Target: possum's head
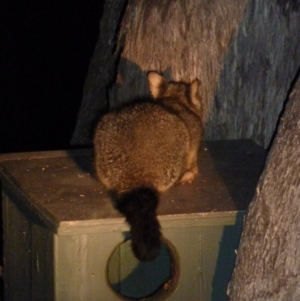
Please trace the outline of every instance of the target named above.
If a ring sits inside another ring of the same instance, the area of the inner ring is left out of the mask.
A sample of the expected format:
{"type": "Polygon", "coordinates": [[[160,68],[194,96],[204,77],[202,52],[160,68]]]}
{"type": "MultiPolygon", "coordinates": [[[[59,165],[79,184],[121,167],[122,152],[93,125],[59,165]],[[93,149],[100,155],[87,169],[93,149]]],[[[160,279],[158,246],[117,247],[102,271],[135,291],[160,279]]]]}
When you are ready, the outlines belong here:
{"type": "Polygon", "coordinates": [[[177,99],[195,111],[200,112],[201,108],[201,101],[199,95],[199,87],[200,83],[198,79],[193,80],[190,84],[183,82],[173,82],[175,81],[168,82],[163,76],[158,73],[154,71],[150,71],[147,76],[148,78],[148,82],[150,91],[154,99],[157,100],[164,98],[168,98],[177,99]]]}

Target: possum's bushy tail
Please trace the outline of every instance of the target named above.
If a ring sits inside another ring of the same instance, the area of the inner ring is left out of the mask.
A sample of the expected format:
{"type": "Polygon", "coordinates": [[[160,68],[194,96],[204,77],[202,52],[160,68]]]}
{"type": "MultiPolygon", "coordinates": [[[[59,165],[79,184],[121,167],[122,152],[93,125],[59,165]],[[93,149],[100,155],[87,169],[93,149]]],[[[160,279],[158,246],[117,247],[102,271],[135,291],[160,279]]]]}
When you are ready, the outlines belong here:
{"type": "Polygon", "coordinates": [[[143,187],[135,189],[129,192],[118,195],[116,202],[117,208],[126,218],[131,227],[132,248],[135,255],[140,261],[149,261],[155,259],[160,252],[161,246],[161,238],[160,225],[156,216],[156,210],[159,200],[158,192],[150,188],[143,187]]]}

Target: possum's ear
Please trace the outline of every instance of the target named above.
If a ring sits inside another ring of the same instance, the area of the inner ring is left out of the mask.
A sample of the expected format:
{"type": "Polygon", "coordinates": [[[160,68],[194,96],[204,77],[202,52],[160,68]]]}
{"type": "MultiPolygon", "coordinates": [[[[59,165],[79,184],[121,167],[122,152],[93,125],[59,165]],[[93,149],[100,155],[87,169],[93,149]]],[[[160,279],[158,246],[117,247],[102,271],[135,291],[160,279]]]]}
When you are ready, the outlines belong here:
{"type": "Polygon", "coordinates": [[[199,91],[200,81],[196,78],[190,85],[191,100],[194,106],[198,108],[200,108],[201,104],[201,101],[199,95],[199,91]]]}
{"type": "Polygon", "coordinates": [[[168,83],[167,82],[165,78],[161,75],[154,71],[150,71],[147,76],[148,80],[149,88],[150,92],[154,98],[158,98],[162,95],[166,88],[168,83]]]}

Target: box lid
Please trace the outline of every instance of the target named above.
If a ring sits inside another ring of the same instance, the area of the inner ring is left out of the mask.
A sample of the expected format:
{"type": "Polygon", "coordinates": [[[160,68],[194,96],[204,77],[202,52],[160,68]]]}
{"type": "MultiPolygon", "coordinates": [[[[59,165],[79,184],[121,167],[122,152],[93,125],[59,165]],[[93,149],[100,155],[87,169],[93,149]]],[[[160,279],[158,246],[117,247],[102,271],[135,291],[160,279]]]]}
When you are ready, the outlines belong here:
{"type": "MultiPolygon", "coordinates": [[[[55,231],[62,225],[71,227],[77,223],[100,224],[110,223],[112,219],[120,219],[120,222],[124,222],[124,218],[115,210],[103,185],[95,179],[93,168],[93,155],[91,149],[80,150],[37,152],[9,154],[0,155],[0,175],[4,190],[11,195],[42,220],[55,231]]],[[[256,185],[264,165],[266,154],[265,150],[250,140],[230,140],[220,141],[204,142],[199,155],[199,174],[193,183],[174,187],[162,195],[158,211],[159,219],[195,217],[201,215],[215,215],[246,210],[246,209],[254,194],[256,185]]]]}

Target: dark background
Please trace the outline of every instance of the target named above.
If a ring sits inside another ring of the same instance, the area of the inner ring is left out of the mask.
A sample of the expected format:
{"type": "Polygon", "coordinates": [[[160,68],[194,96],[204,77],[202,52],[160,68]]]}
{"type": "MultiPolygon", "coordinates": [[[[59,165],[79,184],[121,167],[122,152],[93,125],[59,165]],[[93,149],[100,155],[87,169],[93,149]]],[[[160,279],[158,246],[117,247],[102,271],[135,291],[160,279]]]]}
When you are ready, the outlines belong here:
{"type": "Polygon", "coordinates": [[[12,1],[0,4],[0,57],[1,61],[0,84],[0,153],[39,150],[65,149],[69,147],[70,140],[74,129],[81,100],[84,82],[87,74],[89,62],[94,50],[98,35],[99,22],[102,14],[103,0],[87,0],[83,1],[69,0],[40,0],[28,1],[24,0],[12,1]]]}
{"type": "MultiPolygon", "coordinates": [[[[42,150],[65,149],[70,148],[70,143],[81,101],[84,83],[87,73],[90,59],[93,53],[98,37],[99,22],[102,14],[104,0],[86,0],[82,1],[74,0],[36,0],[32,1],[24,0],[0,2],[0,153],[42,150]]],[[[2,227],[0,227],[0,265],[3,265],[2,234],[2,227]]],[[[0,301],[3,297],[2,288],[3,284],[0,277],[0,301]]],[[[2,226],[2,213],[0,220],[2,226]]]]}

